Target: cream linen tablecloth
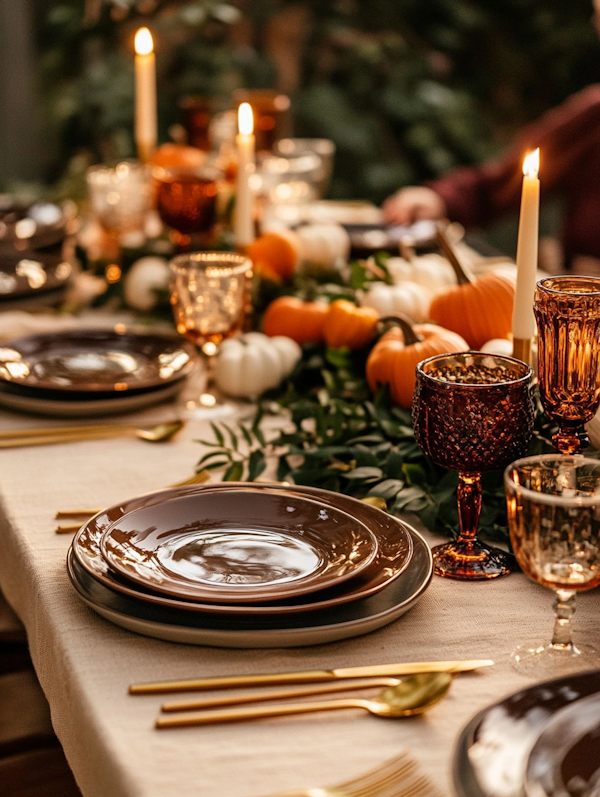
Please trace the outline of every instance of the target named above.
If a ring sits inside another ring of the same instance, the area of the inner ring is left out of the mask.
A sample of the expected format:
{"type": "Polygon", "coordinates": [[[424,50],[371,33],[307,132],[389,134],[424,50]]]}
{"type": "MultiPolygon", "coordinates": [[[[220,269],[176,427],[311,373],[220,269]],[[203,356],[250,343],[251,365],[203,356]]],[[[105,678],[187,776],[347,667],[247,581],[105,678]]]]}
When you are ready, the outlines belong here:
{"type": "MultiPolygon", "coordinates": [[[[84,797],[256,797],[287,789],[333,783],[359,773],[408,748],[426,771],[450,795],[453,750],[461,729],[478,710],[530,682],[514,673],[508,662],[509,651],[522,639],[549,636],[552,624],[551,593],[518,574],[493,582],[469,584],[435,578],[425,596],[410,612],[382,630],[343,642],[297,649],[235,650],[179,645],[142,637],[113,626],[83,605],[68,582],[64,561],[71,538],[54,534],[54,512],[58,507],[108,505],[191,475],[202,450],[196,440],[208,433],[204,424],[192,421],[171,443],[155,445],[133,439],[107,440],[0,451],[0,588],[27,628],[34,665],[51,707],[54,726],[84,797]],[[234,674],[418,660],[492,657],[495,667],[456,678],[448,697],[424,716],[403,720],[383,720],[358,712],[336,712],[240,724],[157,732],[152,728],[161,697],[129,697],[126,690],[131,682],[220,674],[234,674]]],[[[575,621],[578,634],[599,643],[600,595],[597,590],[579,597],[575,621]]],[[[48,425],[48,421],[0,412],[0,428],[48,425]]],[[[160,406],[133,417],[139,421],[168,417],[173,410],[160,406]]]]}

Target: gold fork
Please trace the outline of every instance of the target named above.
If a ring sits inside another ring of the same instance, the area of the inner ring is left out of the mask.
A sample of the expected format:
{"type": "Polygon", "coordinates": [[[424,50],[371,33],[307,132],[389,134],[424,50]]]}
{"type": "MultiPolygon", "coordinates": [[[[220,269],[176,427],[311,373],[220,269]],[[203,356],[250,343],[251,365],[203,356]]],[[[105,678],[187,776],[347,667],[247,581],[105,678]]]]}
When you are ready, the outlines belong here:
{"type": "Polygon", "coordinates": [[[385,762],[377,768],[355,778],[333,786],[287,792],[276,795],[275,797],[444,797],[443,793],[437,787],[430,778],[421,772],[418,763],[408,752],[404,751],[399,755],[385,762]]]}
{"type": "MultiPolygon", "coordinates": [[[[83,521],[102,511],[102,508],[77,509],[61,510],[56,512],[55,519],[67,519],[80,518],[82,522],[75,524],[59,525],[55,528],[55,532],[59,534],[73,533],[79,530],[83,521]]],[[[207,470],[202,470],[189,478],[168,486],[171,487],[176,487],[197,485],[205,483],[210,479],[210,472],[207,470]]]]}

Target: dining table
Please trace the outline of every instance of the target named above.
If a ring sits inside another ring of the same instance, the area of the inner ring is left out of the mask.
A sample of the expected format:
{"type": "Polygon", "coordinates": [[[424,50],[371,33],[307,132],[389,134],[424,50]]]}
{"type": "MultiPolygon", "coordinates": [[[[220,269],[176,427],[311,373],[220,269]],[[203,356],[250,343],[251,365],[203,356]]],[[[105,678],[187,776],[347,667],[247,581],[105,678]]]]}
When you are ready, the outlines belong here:
{"type": "MultiPolygon", "coordinates": [[[[190,477],[207,446],[198,441],[213,437],[209,420],[189,418],[181,431],[169,441],[154,444],[136,438],[102,439],[0,450],[0,589],[25,628],[35,669],[50,706],[53,726],[84,797],[259,797],[343,781],[376,766],[406,749],[443,795],[456,794],[453,772],[456,746],[463,728],[476,713],[504,697],[536,682],[516,672],[510,664],[510,651],[524,640],[551,638],[551,593],[518,571],[496,580],[467,582],[434,576],[422,598],[406,613],[377,630],[342,640],[291,647],[232,648],[165,641],[129,631],[102,618],[83,603],[68,579],[66,561],[72,535],[55,533],[57,509],[110,506],[190,477]],[[129,695],[129,684],[209,676],[225,676],[451,659],[493,659],[495,665],[455,676],[448,695],[424,714],[404,719],[382,719],[357,709],[207,726],[157,730],[154,726],[164,695],[129,695]]],[[[597,589],[577,596],[576,638],[600,644],[600,593],[597,589]]],[[[71,424],[68,420],[42,418],[1,409],[0,431],[71,424]]],[[[140,424],[170,419],[180,410],[173,401],[109,420],[140,424]]],[[[414,515],[403,516],[433,546],[444,539],[423,527],[414,515]]],[[[253,406],[240,404],[235,408],[240,418],[251,415],[253,406]]],[[[211,481],[221,480],[216,470],[211,481]]]]}

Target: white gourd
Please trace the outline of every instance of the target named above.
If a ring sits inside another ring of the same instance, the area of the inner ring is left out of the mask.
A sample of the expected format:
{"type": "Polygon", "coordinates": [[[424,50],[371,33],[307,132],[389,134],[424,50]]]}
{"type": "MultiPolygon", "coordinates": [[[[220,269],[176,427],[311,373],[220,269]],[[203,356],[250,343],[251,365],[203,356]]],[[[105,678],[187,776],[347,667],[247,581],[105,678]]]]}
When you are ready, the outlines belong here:
{"type": "Polygon", "coordinates": [[[300,263],[306,267],[317,267],[327,270],[334,270],[347,261],[350,251],[350,238],[345,228],[338,224],[332,223],[316,223],[299,227],[295,232],[297,237],[300,263]]]}
{"type": "Polygon", "coordinates": [[[590,442],[593,447],[600,450],[600,409],[591,421],[585,424],[585,429],[589,437],[590,442]]]}
{"type": "Polygon", "coordinates": [[[257,396],[268,390],[276,387],[290,374],[301,357],[302,351],[299,345],[289,338],[282,336],[269,337],[260,332],[251,332],[223,341],[216,357],[213,375],[217,387],[227,395],[238,398],[257,396]]]}
{"type": "Polygon", "coordinates": [[[411,281],[405,281],[395,285],[388,285],[382,282],[373,283],[362,299],[361,305],[374,308],[382,318],[399,314],[406,316],[416,323],[422,323],[428,319],[431,296],[430,292],[423,286],[411,281]]]}
{"type": "Polygon", "coordinates": [[[385,263],[394,283],[398,284],[407,281],[415,282],[427,288],[433,295],[442,288],[456,284],[456,276],[452,268],[446,259],[435,253],[414,258],[409,261],[399,257],[389,258],[385,263]]]}

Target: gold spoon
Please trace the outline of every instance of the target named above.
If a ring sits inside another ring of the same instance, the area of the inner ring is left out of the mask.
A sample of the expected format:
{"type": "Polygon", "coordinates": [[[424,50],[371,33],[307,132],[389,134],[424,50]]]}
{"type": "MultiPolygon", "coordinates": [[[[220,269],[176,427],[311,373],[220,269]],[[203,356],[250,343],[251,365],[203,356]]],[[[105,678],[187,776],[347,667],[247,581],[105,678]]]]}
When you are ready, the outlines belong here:
{"type": "Polygon", "coordinates": [[[226,722],[340,709],[361,708],[377,716],[387,718],[396,718],[405,717],[421,713],[442,699],[448,691],[453,677],[447,673],[425,673],[409,677],[396,686],[386,688],[373,700],[354,698],[308,703],[297,703],[282,705],[234,708],[203,712],[174,717],[164,716],[157,718],[155,727],[161,729],[226,722]]]}
{"type": "Polygon", "coordinates": [[[380,677],[307,686],[299,688],[286,688],[259,693],[236,695],[228,695],[189,701],[181,701],[166,703],[161,706],[161,712],[187,711],[260,702],[326,694],[355,690],[379,687],[392,687],[399,686],[402,682],[400,678],[380,677]]]}
{"type": "Polygon", "coordinates": [[[151,442],[161,442],[170,439],[183,427],[184,421],[178,419],[173,421],[160,423],[155,425],[141,427],[122,425],[105,425],[56,428],[48,429],[34,429],[16,432],[0,433],[0,448],[9,448],[38,445],[42,445],[126,436],[133,436],[151,442]]]}

